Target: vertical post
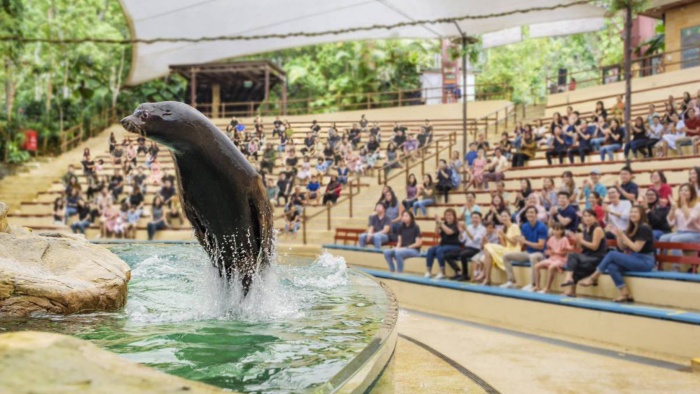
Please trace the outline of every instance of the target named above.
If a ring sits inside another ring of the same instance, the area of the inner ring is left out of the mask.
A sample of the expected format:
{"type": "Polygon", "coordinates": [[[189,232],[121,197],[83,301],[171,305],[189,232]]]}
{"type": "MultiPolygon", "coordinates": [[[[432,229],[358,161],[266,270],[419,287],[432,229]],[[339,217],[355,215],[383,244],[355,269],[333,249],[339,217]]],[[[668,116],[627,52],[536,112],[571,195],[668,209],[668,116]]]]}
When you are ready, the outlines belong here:
{"type": "MultiPolygon", "coordinates": [[[[508,129],[508,109],[506,108],[504,109],[505,125],[505,129],[508,129]]],[[[496,121],[498,124],[498,115],[496,121]]]]}
{"type": "Polygon", "coordinates": [[[270,82],[270,78],[269,65],[267,64],[265,65],[264,84],[264,90],[265,88],[264,95],[264,112],[262,111],[265,115],[268,111],[269,107],[269,96],[270,82]]]}
{"type": "MultiPolygon", "coordinates": [[[[352,218],[353,216],[353,180],[352,180],[348,182],[349,192],[349,217],[352,218]]],[[[359,188],[358,186],[358,190],[359,192],[359,188]]]]}
{"type": "Polygon", "coordinates": [[[423,157],[421,159],[421,176],[423,177],[425,174],[425,156],[427,155],[427,151],[424,149],[423,157]]]}
{"type": "Polygon", "coordinates": [[[371,109],[371,93],[368,93],[367,98],[367,108],[368,110],[371,109]]]}
{"type": "Polygon", "coordinates": [[[220,98],[220,84],[213,84],[212,87],[212,99],[211,103],[212,109],[212,118],[218,118],[221,116],[220,111],[219,113],[221,103],[220,98]]]}
{"type": "Polygon", "coordinates": [[[196,108],[196,74],[197,72],[194,66],[191,70],[190,91],[190,105],[194,108],[196,108]]]}
{"type": "Polygon", "coordinates": [[[402,90],[399,90],[398,93],[398,106],[401,107],[402,105],[402,90]]]}
{"type": "Polygon", "coordinates": [[[303,240],[303,244],[306,244],[307,242],[307,233],[306,229],[307,225],[307,216],[306,209],[303,209],[302,216],[303,223],[302,234],[303,240]]]}
{"type": "MultiPolygon", "coordinates": [[[[630,144],[630,139],[631,131],[630,127],[631,107],[631,60],[632,50],[631,46],[632,32],[632,2],[627,0],[626,9],[625,34],[624,50],[625,54],[624,60],[625,78],[625,117],[624,121],[625,125],[625,133],[626,131],[625,140],[626,144],[630,144]]],[[[627,167],[630,167],[630,162],[629,155],[625,157],[627,167]]]]}
{"type": "Polygon", "coordinates": [[[249,116],[252,117],[253,117],[254,113],[254,102],[250,101],[252,102],[249,102],[249,116]]]}
{"type": "Polygon", "coordinates": [[[462,98],[463,101],[462,106],[462,139],[463,137],[462,146],[462,154],[466,154],[467,150],[467,103],[468,99],[467,82],[467,61],[466,52],[467,42],[467,38],[466,34],[462,33],[462,79],[463,77],[462,98]]]}
{"type": "Polygon", "coordinates": [[[436,144],[435,161],[435,167],[437,168],[439,164],[439,141],[435,140],[436,144]]]}
{"type": "Polygon", "coordinates": [[[282,115],[287,115],[287,84],[286,77],[284,77],[282,83],[282,107],[281,109],[282,115]]]}
{"type": "Polygon", "coordinates": [[[331,207],[333,206],[328,206],[326,210],[327,216],[327,230],[331,230],[331,207]]]}

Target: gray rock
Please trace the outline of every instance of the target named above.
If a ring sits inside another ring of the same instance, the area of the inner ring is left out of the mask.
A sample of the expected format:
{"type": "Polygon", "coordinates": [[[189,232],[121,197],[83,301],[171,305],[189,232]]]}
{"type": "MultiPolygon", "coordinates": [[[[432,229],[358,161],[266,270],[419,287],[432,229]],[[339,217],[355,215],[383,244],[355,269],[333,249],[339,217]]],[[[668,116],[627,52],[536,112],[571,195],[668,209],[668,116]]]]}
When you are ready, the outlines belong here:
{"type": "Polygon", "coordinates": [[[127,296],[127,284],[130,279],[130,267],[108,249],[90,243],[81,236],[55,233],[36,234],[10,225],[10,232],[0,232],[0,315],[23,316],[38,312],[61,314],[116,310],[124,306],[127,296]]]}

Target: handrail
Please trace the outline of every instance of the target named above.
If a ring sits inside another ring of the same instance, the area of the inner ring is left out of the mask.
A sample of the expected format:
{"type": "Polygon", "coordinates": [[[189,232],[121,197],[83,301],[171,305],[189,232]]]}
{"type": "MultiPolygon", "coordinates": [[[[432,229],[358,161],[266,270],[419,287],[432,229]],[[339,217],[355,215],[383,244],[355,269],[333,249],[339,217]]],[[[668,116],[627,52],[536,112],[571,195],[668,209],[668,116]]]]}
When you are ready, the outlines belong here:
{"type": "MultiPolygon", "coordinates": [[[[381,92],[352,93],[339,95],[326,99],[321,99],[312,97],[282,100],[270,100],[235,102],[225,102],[219,103],[219,117],[267,115],[282,113],[286,115],[297,113],[312,113],[332,109],[339,111],[344,110],[353,110],[423,104],[423,93],[438,91],[441,97],[445,89],[440,87],[420,88],[381,92]],[[240,108],[240,110],[231,110],[231,108],[240,108]]],[[[478,100],[503,98],[510,100],[513,88],[504,84],[476,84],[474,96],[478,100]],[[478,92],[479,88],[494,86],[500,89],[496,91],[478,92]]],[[[213,112],[213,105],[209,103],[197,103],[196,108],[209,117],[213,112]]],[[[452,103],[459,101],[451,98],[452,103]]]]}
{"type": "MultiPolygon", "coordinates": [[[[546,75],[546,87],[549,94],[556,94],[561,92],[549,92],[550,86],[563,87],[564,91],[569,91],[568,86],[572,77],[579,75],[595,75],[594,77],[587,79],[576,81],[576,88],[603,85],[609,83],[624,81],[624,63],[614,63],[609,65],[567,73],[566,77],[567,81],[565,85],[558,85],[559,75],[550,76],[546,75]],[[605,72],[616,68],[618,74],[605,76],[605,72]],[[616,78],[608,82],[604,82],[606,78],[616,78]]],[[[667,55],[681,53],[685,51],[694,49],[700,51],[700,46],[690,46],[671,51],[667,51],[635,58],[631,62],[633,67],[631,77],[635,78],[661,74],[665,72],[669,66],[682,65],[686,63],[696,62],[700,62],[700,56],[693,58],[683,60],[682,56],[678,61],[666,62],[667,55]],[[653,59],[659,59],[659,64],[654,64],[653,59]],[[636,69],[633,66],[639,65],[636,69]]]]}

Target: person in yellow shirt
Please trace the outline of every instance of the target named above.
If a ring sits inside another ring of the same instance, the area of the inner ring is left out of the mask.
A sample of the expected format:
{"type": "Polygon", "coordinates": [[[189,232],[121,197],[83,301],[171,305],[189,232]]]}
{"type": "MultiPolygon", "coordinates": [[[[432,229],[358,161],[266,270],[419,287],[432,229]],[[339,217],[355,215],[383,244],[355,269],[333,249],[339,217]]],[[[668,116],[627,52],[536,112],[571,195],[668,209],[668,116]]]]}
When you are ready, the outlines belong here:
{"type": "Polygon", "coordinates": [[[503,257],[505,254],[522,250],[519,240],[521,237],[521,231],[518,225],[512,222],[510,211],[504,210],[500,215],[500,219],[503,224],[503,228],[498,231],[498,236],[501,244],[488,243],[484,247],[484,273],[473,280],[487,286],[490,285],[490,276],[492,265],[497,265],[500,269],[504,270],[503,257]]]}

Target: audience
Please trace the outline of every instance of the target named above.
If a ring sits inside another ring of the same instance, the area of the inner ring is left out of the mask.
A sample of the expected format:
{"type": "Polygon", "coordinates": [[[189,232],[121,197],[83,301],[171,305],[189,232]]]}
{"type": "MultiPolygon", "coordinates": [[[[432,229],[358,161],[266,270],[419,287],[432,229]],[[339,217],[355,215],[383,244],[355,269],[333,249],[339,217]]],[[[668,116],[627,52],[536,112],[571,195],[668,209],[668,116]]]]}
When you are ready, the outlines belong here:
{"type": "Polygon", "coordinates": [[[394,272],[403,273],[404,265],[404,259],[412,257],[418,257],[420,254],[420,249],[422,245],[422,241],[420,228],[416,223],[413,214],[410,210],[404,210],[401,216],[401,223],[397,232],[397,239],[395,247],[384,251],[384,257],[388,265],[390,272],[394,272]],[[393,264],[395,260],[396,265],[393,264]]]}
{"type": "Polygon", "coordinates": [[[439,235],[440,239],[439,244],[431,247],[427,250],[426,263],[426,272],[424,276],[427,278],[432,278],[432,267],[435,259],[437,258],[440,271],[434,279],[441,279],[445,278],[445,255],[456,252],[461,251],[461,243],[459,237],[460,233],[456,213],[452,208],[445,210],[443,217],[435,216],[436,227],[435,232],[439,235]]]}
{"type": "Polygon", "coordinates": [[[618,247],[622,250],[630,250],[631,254],[615,251],[608,252],[593,274],[578,283],[583,286],[592,286],[597,285],[598,279],[602,273],[608,273],[621,294],[613,300],[617,302],[634,302],[633,297],[625,283],[622,274],[627,271],[648,272],[655,267],[654,250],[654,238],[652,230],[647,222],[646,211],[645,207],[639,205],[632,208],[630,212],[630,224],[626,232],[614,228],[613,233],[616,238],[618,247]]]}

